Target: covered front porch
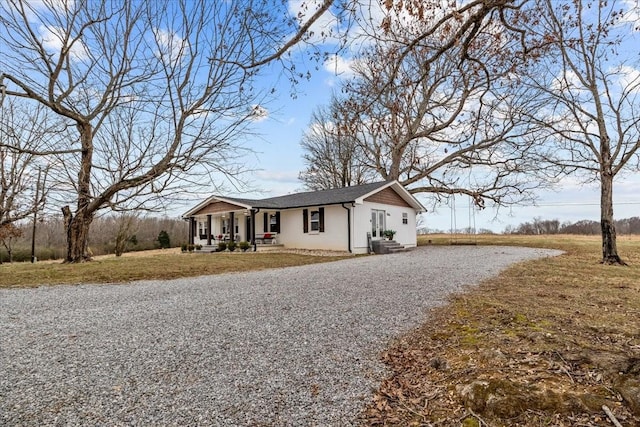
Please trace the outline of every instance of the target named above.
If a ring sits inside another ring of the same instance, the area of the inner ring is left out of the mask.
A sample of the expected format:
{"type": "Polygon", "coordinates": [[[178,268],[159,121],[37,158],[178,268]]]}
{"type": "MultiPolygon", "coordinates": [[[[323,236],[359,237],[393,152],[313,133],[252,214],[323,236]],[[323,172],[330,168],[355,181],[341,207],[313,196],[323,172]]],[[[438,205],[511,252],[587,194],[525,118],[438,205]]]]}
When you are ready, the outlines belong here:
{"type": "Polygon", "coordinates": [[[258,246],[269,245],[279,245],[280,229],[280,211],[264,211],[248,206],[217,200],[202,207],[188,217],[189,225],[189,244],[212,248],[217,247],[218,243],[240,242],[245,241],[251,244],[254,251],[258,250],[258,246]]]}

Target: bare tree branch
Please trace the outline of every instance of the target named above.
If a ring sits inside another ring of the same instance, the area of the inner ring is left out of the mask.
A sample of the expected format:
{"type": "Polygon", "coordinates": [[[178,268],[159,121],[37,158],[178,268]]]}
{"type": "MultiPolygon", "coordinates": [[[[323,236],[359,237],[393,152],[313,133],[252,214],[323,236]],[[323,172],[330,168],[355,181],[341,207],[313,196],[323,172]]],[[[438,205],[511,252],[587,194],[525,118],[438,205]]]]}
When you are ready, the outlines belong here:
{"type": "MultiPolygon", "coordinates": [[[[26,97],[46,107],[76,127],[64,149],[44,151],[32,150],[31,154],[55,153],[56,162],[66,167],[55,177],[61,189],[55,197],[68,200],[67,190],[75,192],[75,209],[63,208],[69,240],[67,261],[75,262],[87,259],[86,242],[91,221],[99,210],[155,205],[170,194],[184,193],[190,189],[185,183],[213,175],[219,180],[237,181],[241,167],[239,163],[244,151],[241,138],[249,132],[252,121],[252,105],[263,103],[269,95],[253,85],[263,66],[280,58],[297,43],[307,39],[307,31],[333,4],[327,0],[304,22],[290,15],[287,0],[275,3],[253,0],[226,2],[163,0],[132,2],[73,2],[62,5],[55,2],[30,3],[24,0],[8,0],[0,4],[0,22],[7,29],[0,34],[0,43],[7,47],[0,58],[3,81],[11,86],[4,95],[26,97]]],[[[198,185],[215,185],[209,179],[198,185]]]]}

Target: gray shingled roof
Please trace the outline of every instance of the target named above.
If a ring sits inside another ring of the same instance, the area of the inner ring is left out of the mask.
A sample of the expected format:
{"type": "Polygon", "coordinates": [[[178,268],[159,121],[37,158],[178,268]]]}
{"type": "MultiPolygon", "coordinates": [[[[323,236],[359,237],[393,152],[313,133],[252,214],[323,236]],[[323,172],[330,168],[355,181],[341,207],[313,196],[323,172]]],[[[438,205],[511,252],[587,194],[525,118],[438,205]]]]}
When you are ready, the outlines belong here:
{"type": "Polygon", "coordinates": [[[373,183],[341,188],[327,190],[311,191],[286,195],[263,199],[244,199],[228,197],[224,197],[225,200],[234,201],[256,208],[271,209],[278,209],[297,208],[309,206],[329,205],[353,202],[357,199],[389,183],[387,180],[373,183]]]}

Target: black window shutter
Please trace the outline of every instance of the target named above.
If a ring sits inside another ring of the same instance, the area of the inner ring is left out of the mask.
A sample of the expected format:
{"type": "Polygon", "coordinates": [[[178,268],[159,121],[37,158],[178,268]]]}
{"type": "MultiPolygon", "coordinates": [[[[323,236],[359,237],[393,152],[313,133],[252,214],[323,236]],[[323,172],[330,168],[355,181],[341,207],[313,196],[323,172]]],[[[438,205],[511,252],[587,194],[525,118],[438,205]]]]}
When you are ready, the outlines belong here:
{"type": "Polygon", "coordinates": [[[269,228],[269,217],[268,212],[264,212],[263,217],[263,232],[265,232],[265,233],[269,231],[268,226],[269,228]]]}
{"type": "Polygon", "coordinates": [[[276,212],[276,230],[274,230],[278,233],[280,233],[280,212],[276,212]]]}
{"type": "Polygon", "coordinates": [[[303,209],[303,233],[308,233],[308,209],[303,209]]]}
{"type": "Polygon", "coordinates": [[[321,207],[319,209],[319,232],[323,232],[325,231],[324,222],[324,209],[325,208],[321,207]]]}

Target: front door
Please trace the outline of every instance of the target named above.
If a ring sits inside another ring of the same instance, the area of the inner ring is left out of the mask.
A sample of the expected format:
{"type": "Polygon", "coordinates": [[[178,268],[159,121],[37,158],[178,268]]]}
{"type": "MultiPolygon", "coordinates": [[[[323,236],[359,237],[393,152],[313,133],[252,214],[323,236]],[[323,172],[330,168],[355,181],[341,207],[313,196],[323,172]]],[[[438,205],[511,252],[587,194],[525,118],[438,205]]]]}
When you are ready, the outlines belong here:
{"type": "Polygon", "coordinates": [[[383,237],[383,232],[385,229],[386,212],[384,210],[380,210],[372,209],[371,213],[372,237],[374,239],[379,239],[383,237]]]}

